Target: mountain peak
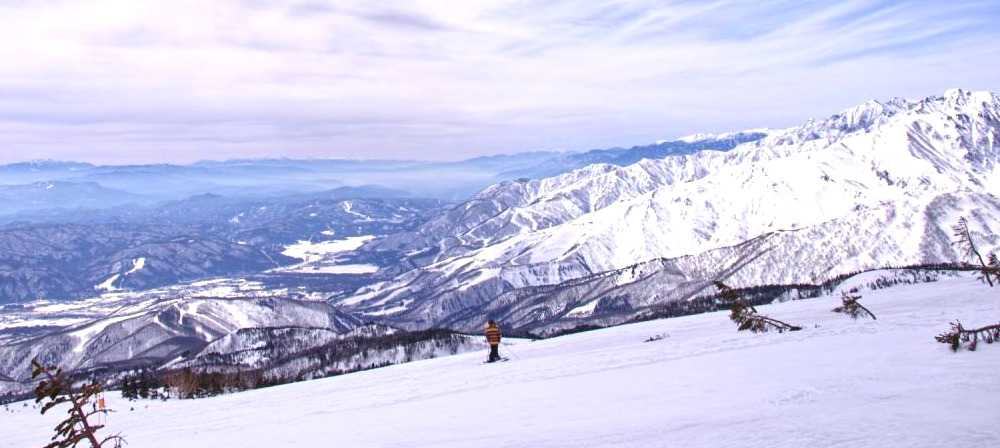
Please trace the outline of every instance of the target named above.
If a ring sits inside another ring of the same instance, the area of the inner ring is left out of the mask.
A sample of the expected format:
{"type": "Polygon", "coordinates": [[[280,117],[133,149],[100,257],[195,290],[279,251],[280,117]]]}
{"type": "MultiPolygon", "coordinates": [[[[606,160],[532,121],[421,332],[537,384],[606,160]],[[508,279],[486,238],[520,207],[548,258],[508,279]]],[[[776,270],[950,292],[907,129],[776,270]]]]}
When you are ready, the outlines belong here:
{"type": "Polygon", "coordinates": [[[944,99],[948,102],[964,105],[971,93],[960,88],[953,88],[945,91],[944,95],[944,99]]]}
{"type": "Polygon", "coordinates": [[[992,107],[1000,107],[1000,98],[992,92],[986,91],[972,91],[959,88],[953,88],[945,91],[944,96],[935,96],[925,99],[922,103],[935,103],[940,104],[946,107],[957,108],[968,106],[975,106],[986,105],[992,107]]]}
{"type": "Polygon", "coordinates": [[[687,143],[694,143],[707,140],[715,139],[717,137],[713,134],[701,133],[694,134],[683,136],[676,140],[687,143]]]}

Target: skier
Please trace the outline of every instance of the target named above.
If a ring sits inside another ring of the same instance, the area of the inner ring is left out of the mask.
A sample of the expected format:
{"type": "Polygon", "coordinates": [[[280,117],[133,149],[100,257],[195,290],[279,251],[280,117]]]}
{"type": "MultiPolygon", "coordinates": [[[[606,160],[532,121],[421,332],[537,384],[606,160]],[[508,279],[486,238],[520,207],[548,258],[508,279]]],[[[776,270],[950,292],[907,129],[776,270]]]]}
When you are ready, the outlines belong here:
{"type": "Polygon", "coordinates": [[[500,360],[501,358],[498,351],[498,347],[501,339],[501,331],[494,320],[488,320],[488,325],[485,331],[487,341],[490,345],[490,353],[487,362],[494,362],[500,360]]]}

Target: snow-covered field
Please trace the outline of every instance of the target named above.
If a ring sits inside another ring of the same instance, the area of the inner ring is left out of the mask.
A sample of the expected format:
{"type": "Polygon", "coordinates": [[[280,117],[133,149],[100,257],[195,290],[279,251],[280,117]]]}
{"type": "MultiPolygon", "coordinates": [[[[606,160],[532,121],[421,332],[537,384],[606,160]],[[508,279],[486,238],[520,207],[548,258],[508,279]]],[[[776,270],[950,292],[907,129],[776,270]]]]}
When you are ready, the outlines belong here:
{"type": "MultiPolygon", "coordinates": [[[[761,313],[806,327],[798,333],[740,334],[723,312],[641,323],[534,342],[521,341],[501,348],[513,360],[495,365],[482,364],[485,353],[440,358],[337,377],[200,400],[128,403],[109,393],[109,406],[118,411],[109,417],[108,430],[122,433],[133,447],[462,447],[729,447],[1000,447],[1000,345],[982,345],[977,352],[952,352],[933,338],[957,318],[970,327],[1000,322],[1000,292],[966,277],[864,293],[863,303],[878,315],[878,321],[857,320],[829,311],[840,302],[837,296],[758,307],[761,313]]],[[[43,416],[19,403],[0,411],[0,447],[44,446],[61,412],[43,416]]]]}
{"type": "Polygon", "coordinates": [[[304,260],[302,263],[275,269],[271,272],[325,274],[369,274],[378,271],[378,266],[370,264],[340,264],[340,258],[338,254],[355,250],[375,237],[369,235],[365,236],[351,237],[342,240],[320,241],[322,242],[301,241],[286,247],[282,254],[287,256],[304,260]]]}

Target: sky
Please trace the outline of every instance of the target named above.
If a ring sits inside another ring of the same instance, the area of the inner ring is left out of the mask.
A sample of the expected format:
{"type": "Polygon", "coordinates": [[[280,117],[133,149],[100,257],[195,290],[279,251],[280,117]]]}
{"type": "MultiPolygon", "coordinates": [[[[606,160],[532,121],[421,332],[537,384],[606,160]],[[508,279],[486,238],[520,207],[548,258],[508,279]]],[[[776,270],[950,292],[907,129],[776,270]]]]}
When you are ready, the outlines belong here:
{"type": "Polygon", "coordinates": [[[457,160],[484,155],[544,150],[576,151],[647,144],[695,133],[717,133],[764,127],[787,128],[873,99],[926,98],[954,87],[1000,92],[1000,1],[697,1],[413,0],[409,1],[177,0],[0,0],[0,163],[52,159],[108,164],[169,163],[265,157],[457,160]]]}

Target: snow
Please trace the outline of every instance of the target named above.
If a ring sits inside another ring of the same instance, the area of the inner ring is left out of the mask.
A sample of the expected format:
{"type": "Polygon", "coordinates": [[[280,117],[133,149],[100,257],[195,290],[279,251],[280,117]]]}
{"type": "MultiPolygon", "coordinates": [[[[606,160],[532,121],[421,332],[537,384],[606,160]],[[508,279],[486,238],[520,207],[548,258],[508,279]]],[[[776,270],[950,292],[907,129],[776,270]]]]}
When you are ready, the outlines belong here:
{"type": "Polygon", "coordinates": [[[197,291],[199,297],[227,298],[230,298],[239,296],[238,288],[233,285],[221,285],[197,291]]]}
{"type": "Polygon", "coordinates": [[[212,285],[223,284],[227,282],[227,279],[223,279],[213,279],[191,282],[189,286],[196,287],[203,287],[212,285]]]}
{"type": "Polygon", "coordinates": [[[287,246],[281,254],[291,257],[301,259],[308,262],[321,260],[328,255],[355,250],[375,237],[367,234],[367,236],[350,237],[343,240],[317,242],[303,241],[287,246]]]}
{"type": "Polygon", "coordinates": [[[573,309],[567,313],[567,317],[584,317],[592,315],[595,310],[599,300],[594,300],[586,304],[573,309]]]}
{"type": "Polygon", "coordinates": [[[129,275],[134,273],[143,269],[145,265],[146,259],[145,257],[141,257],[133,260],[133,268],[127,271],[125,275],[129,275]]]}
{"type": "Polygon", "coordinates": [[[119,288],[114,287],[113,284],[120,276],[120,274],[115,274],[109,278],[104,282],[94,287],[95,290],[115,291],[119,288]]]}
{"type": "Polygon", "coordinates": [[[300,272],[311,273],[334,274],[369,274],[377,272],[379,268],[378,266],[370,264],[350,264],[346,265],[341,265],[319,266],[311,268],[305,268],[293,271],[285,271],[288,272],[300,272]]]}
{"type": "Polygon", "coordinates": [[[88,342],[96,335],[100,333],[109,326],[135,317],[135,314],[124,314],[117,316],[95,321],[85,326],[78,330],[70,332],[69,335],[79,338],[79,342],[73,351],[76,353],[82,353],[88,342]]]}
{"type": "Polygon", "coordinates": [[[330,274],[368,274],[376,272],[380,267],[370,264],[340,264],[339,254],[356,250],[365,243],[375,238],[372,234],[364,236],[352,237],[340,240],[316,242],[302,241],[286,247],[282,254],[291,257],[301,259],[305,262],[275,269],[272,272],[330,274]]]}
{"type": "Polygon", "coordinates": [[[56,303],[40,306],[35,307],[33,310],[38,313],[51,313],[68,311],[78,309],[85,307],[85,304],[81,302],[71,302],[67,303],[56,303]]]}
{"type": "MultiPolygon", "coordinates": [[[[998,293],[967,276],[929,284],[901,286],[865,293],[862,302],[879,316],[877,321],[852,319],[829,311],[839,303],[839,295],[758,307],[759,312],[806,327],[800,332],[757,334],[738,332],[723,312],[647,322],[539,341],[500,346],[512,362],[483,365],[485,353],[465,354],[206,399],[179,401],[122,401],[115,392],[107,395],[110,413],[105,434],[121,432],[131,446],[154,447],[195,446],[290,447],[327,445],[357,447],[459,447],[483,445],[510,447],[715,447],[726,446],[811,447],[999,447],[996,368],[1000,363],[1000,346],[983,344],[977,352],[953,352],[932,338],[956,319],[972,327],[1000,320],[998,293]]],[[[41,417],[35,409],[16,403],[0,419],[4,447],[37,446],[48,441],[55,423],[65,415],[58,408],[41,417]]]]}
{"type": "Polygon", "coordinates": [[[343,208],[346,213],[354,215],[362,219],[363,220],[368,221],[373,220],[369,216],[353,211],[353,204],[349,201],[343,201],[343,208]]]}
{"type": "Polygon", "coordinates": [[[694,134],[683,136],[676,140],[687,143],[694,143],[702,141],[714,139],[716,135],[704,133],[697,133],[694,134]]]}

